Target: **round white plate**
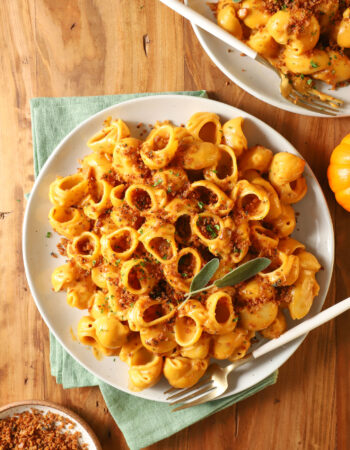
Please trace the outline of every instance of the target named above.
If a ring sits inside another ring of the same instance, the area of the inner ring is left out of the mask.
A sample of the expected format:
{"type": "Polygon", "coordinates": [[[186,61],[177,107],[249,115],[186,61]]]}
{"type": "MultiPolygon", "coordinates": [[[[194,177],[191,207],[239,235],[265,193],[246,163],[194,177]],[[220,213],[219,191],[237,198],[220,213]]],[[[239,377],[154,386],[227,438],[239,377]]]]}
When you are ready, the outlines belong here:
{"type": "Polygon", "coordinates": [[[38,400],[28,400],[30,401],[16,402],[4,406],[0,406],[0,420],[34,409],[38,410],[45,415],[49,412],[61,416],[65,419],[72,421],[75,425],[73,429],[69,429],[69,424],[64,430],[72,433],[79,432],[81,433],[80,444],[84,444],[88,446],[88,450],[103,450],[96,435],[89,425],[78,415],[68,409],[50,402],[38,400]]]}
{"type": "MultiPolygon", "coordinates": [[[[288,111],[299,114],[306,115],[324,117],[332,117],[312,112],[291,103],[284,99],[280,94],[279,86],[280,82],[279,77],[268,68],[246,56],[242,56],[240,52],[237,51],[209,33],[193,24],[194,31],[203,48],[214,63],[222,72],[236,84],[255,97],[267,103],[288,111]]],[[[350,86],[339,88],[336,90],[331,90],[330,86],[320,82],[316,86],[322,91],[344,101],[342,112],[338,117],[345,117],[350,115],[350,86]]],[[[185,3],[193,9],[214,22],[216,22],[213,14],[206,1],[200,0],[185,0],[185,3]]],[[[211,0],[214,4],[216,0],[211,0]]]]}
{"type": "MultiPolygon", "coordinates": [[[[30,288],[40,313],[50,329],[69,353],[82,365],[102,380],[119,389],[131,393],[128,389],[128,366],[117,358],[105,358],[101,361],[96,360],[89,348],[72,339],[70,329],[76,330],[78,321],[86,312],[68,306],[65,293],[53,293],[51,285],[51,274],[55,267],[63,263],[63,258],[57,259],[50,256],[50,251],[55,251],[59,236],[55,234],[50,239],[46,238],[46,234],[51,228],[47,218],[51,206],[48,196],[50,183],[59,175],[63,176],[74,173],[78,166],[78,159],[91,152],[86,145],[87,140],[101,128],[104,120],[109,116],[122,118],[129,125],[133,135],[138,136],[141,129],[136,127],[140,122],[147,124],[168,119],[177,124],[185,123],[194,112],[207,111],[217,113],[223,121],[239,116],[245,117],[244,129],[249,145],[261,144],[275,151],[285,151],[298,154],[291,144],[278,133],[261,121],[234,107],[215,101],[197,97],[174,95],[146,97],[125,102],[106,109],[88,119],[71,132],[58,146],[43,167],[32,191],[26,211],[23,232],[23,247],[25,268],[30,288]]],[[[311,314],[320,311],[326,296],[332,272],[334,249],[334,240],[332,224],[327,205],[320,187],[310,168],[307,165],[305,171],[308,184],[308,194],[295,208],[299,213],[295,237],[307,245],[307,249],[316,254],[324,269],[316,276],[321,287],[320,294],[315,300],[311,314]]],[[[302,338],[271,354],[239,369],[231,378],[231,383],[226,395],[239,392],[252,386],[269,375],[288,359],[301,343],[302,338]]],[[[134,395],[153,400],[166,401],[163,392],[169,387],[164,378],[159,384],[134,395]]]]}

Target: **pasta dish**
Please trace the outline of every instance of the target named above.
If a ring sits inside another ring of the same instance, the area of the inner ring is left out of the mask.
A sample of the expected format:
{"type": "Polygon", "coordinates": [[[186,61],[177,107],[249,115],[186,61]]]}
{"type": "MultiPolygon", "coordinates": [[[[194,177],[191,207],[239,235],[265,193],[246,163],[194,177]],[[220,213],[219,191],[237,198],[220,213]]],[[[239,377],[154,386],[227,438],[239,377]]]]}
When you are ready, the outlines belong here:
{"type": "Polygon", "coordinates": [[[176,126],[169,122],[158,122],[141,138],[132,137],[128,125],[121,120],[106,119],[102,130],[87,142],[92,151],[80,161],[81,166],[75,174],[57,178],[51,183],[49,195],[52,206],[48,216],[51,226],[62,237],[58,247],[67,262],[53,270],[52,281],[54,291],[66,291],[68,305],[87,311],[79,322],[77,334],[81,343],[92,347],[98,355],[118,356],[129,365],[130,389],[140,390],[154,385],[163,374],[172,386],[181,388],[193,386],[205,372],[210,358],[236,360],[244,357],[257,333],[268,339],[277,337],[287,329],[285,313],[298,320],[308,313],[319,288],[315,276],[320,267],[318,261],[302,244],[290,236],[297,223],[292,205],[305,197],[307,186],[303,174],[305,163],[300,157],[286,152],[275,153],[259,144],[249,148],[243,129],[243,118],[237,117],[222,123],[215,113],[199,112],[190,117],[186,125],[176,126]],[[272,264],[251,278],[232,286],[220,287],[211,284],[202,292],[187,296],[192,282],[206,264],[216,258],[218,267],[211,281],[217,280],[232,270],[257,257],[268,257],[272,264]]]}
{"type": "Polygon", "coordinates": [[[289,80],[299,92],[307,92],[313,89],[315,80],[320,80],[333,86],[346,84],[350,77],[350,1],[325,0],[221,0],[216,3],[209,4],[216,14],[218,24],[233,35],[244,42],[258,53],[267,59],[281,72],[288,75],[289,80]]]}

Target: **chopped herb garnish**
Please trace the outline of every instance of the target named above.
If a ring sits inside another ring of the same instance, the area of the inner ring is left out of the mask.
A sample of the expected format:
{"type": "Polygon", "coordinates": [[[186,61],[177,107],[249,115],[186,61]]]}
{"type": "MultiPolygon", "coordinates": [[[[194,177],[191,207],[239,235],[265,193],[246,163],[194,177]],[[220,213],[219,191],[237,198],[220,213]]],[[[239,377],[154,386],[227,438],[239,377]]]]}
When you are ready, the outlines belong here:
{"type": "Polygon", "coordinates": [[[52,234],[51,232],[47,232],[46,234],[46,238],[49,238],[53,235],[52,234]]]}
{"type": "Polygon", "coordinates": [[[318,68],[319,66],[319,64],[312,60],[310,62],[310,66],[313,68],[318,68]]]}
{"type": "Polygon", "coordinates": [[[204,203],[200,201],[197,203],[200,209],[204,209],[204,203]]]}
{"type": "Polygon", "coordinates": [[[161,184],[162,183],[162,179],[157,179],[153,185],[153,187],[155,187],[161,184]]]}

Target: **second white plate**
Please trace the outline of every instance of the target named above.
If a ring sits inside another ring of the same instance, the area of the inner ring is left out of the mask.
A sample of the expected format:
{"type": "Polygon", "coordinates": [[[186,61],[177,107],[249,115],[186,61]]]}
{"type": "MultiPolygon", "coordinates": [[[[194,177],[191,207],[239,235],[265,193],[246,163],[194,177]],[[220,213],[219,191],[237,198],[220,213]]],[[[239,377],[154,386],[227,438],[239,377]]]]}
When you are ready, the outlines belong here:
{"type": "MultiPolygon", "coordinates": [[[[267,68],[250,58],[243,55],[209,33],[193,24],[194,31],[203,48],[214,63],[224,74],[240,87],[255,97],[267,103],[277,107],[297,114],[322,117],[330,117],[310,111],[289,102],[282,97],[279,89],[280,81],[277,75],[267,68]]],[[[330,86],[323,83],[318,83],[318,87],[322,92],[330,94],[339,99],[344,101],[344,107],[342,107],[342,114],[337,117],[345,117],[350,116],[350,86],[340,88],[334,91],[330,86]]],[[[204,16],[215,22],[214,16],[207,3],[202,0],[185,0],[186,4],[204,16]]]]}

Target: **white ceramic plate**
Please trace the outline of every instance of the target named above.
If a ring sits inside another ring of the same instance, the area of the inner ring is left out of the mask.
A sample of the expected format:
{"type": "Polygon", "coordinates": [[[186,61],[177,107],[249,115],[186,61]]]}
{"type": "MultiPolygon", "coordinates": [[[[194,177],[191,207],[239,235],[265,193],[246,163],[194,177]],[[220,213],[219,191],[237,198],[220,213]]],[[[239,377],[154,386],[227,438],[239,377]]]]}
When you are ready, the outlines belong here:
{"type": "MultiPolygon", "coordinates": [[[[52,291],[50,279],[52,271],[65,261],[51,257],[50,251],[56,251],[56,243],[60,240],[56,234],[50,239],[46,238],[46,233],[51,229],[47,218],[51,205],[48,198],[49,186],[58,174],[64,176],[75,172],[78,165],[77,160],[90,152],[86,144],[88,138],[101,129],[103,121],[109,116],[122,118],[130,127],[133,135],[138,136],[140,129],[135,128],[139,122],[152,123],[158,120],[170,119],[176,124],[185,123],[194,112],[207,111],[217,113],[223,121],[239,115],[245,118],[244,129],[249,145],[261,144],[275,151],[285,151],[298,154],[291,144],[278,133],[261,121],[238,109],[222,103],[202,98],[187,96],[165,95],[146,97],[129,101],[110,107],[86,120],[68,135],[59,145],[43,167],[32,191],[24,219],[23,240],[24,263],[30,288],[40,313],[50,329],[69,353],[81,364],[100,379],[121,390],[128,392],[128,366],[117,358],[115,363],[112,358],[105,358],[101,361],[96,360],[89,348],[72,339],[70,329],[76,330],[77,324],[84,312],[67,306],[65,293],[56,293],[52,291]]],[[[333,267],[334,240],[332,224],[326,202],[320,187],[310,168],[306,166],[306,176],[308,184],[308,195],[295,207],[299,214],[295,237],[307,245],[307,248],[315,254],[324,268],[317,276],[321,289],[310,314],[320,311],[326,296],[333,267]]],[[[231,378],[231,383],[226,395],[239,392],[252,386],[269,375],[288,359],[301,343],[302,338],[271,354],[239,369],[231,378]]],[[[134,395],[153,400],[166,401],[163,392],[168,386],[164,379],[159,384],[134,395]]]]}
{"type": "MultiPolygon", "coordinates": [[[[236,84],[255,97],[267,103],[288,111],[299,114],[323,117],[331,117],[312,112],[291,103],[284,99],[280,94],[279,88],[280,82],[278,76],[269,69],[257,62],[245,56],[224,43],[219,39],[195,25],[193,25],[194,31],[203,48],[214,63],[222,72],[236,84]]],[[[324,83],[318,83],[317,86],[321,91],[337,97],[345,102],[342,112],[338,117],[350,116],[350,85],[346,87],[340,88],[335,91],[331,90],[329,86],[324,83]]],[[[209,19],[215,22],[215,18],[206,1],[202,0],[185,0],[185,3],[198,12],[209,19]]],[[[211,0],[214,4],[215,0],[211,0]]]]}
{"type": "Polygon", "coordinates": [[[74,422],[74,429],[69,429],[69,426],[64,429],[64,431],[69,431],[72,433],[79,432],[81,433],[80,444],[86,444],[88,449],[89,450],[102,450],[102,448],[95,433],[85,421],[78,415],[68,409],[50,402],[38,400],[29,400],[31,401],[15,402],[4,406],[0,406],[0,420],[34,409],[38,410],[45,415],[49,412],[60,416],[73,422],[74,422]]]}

